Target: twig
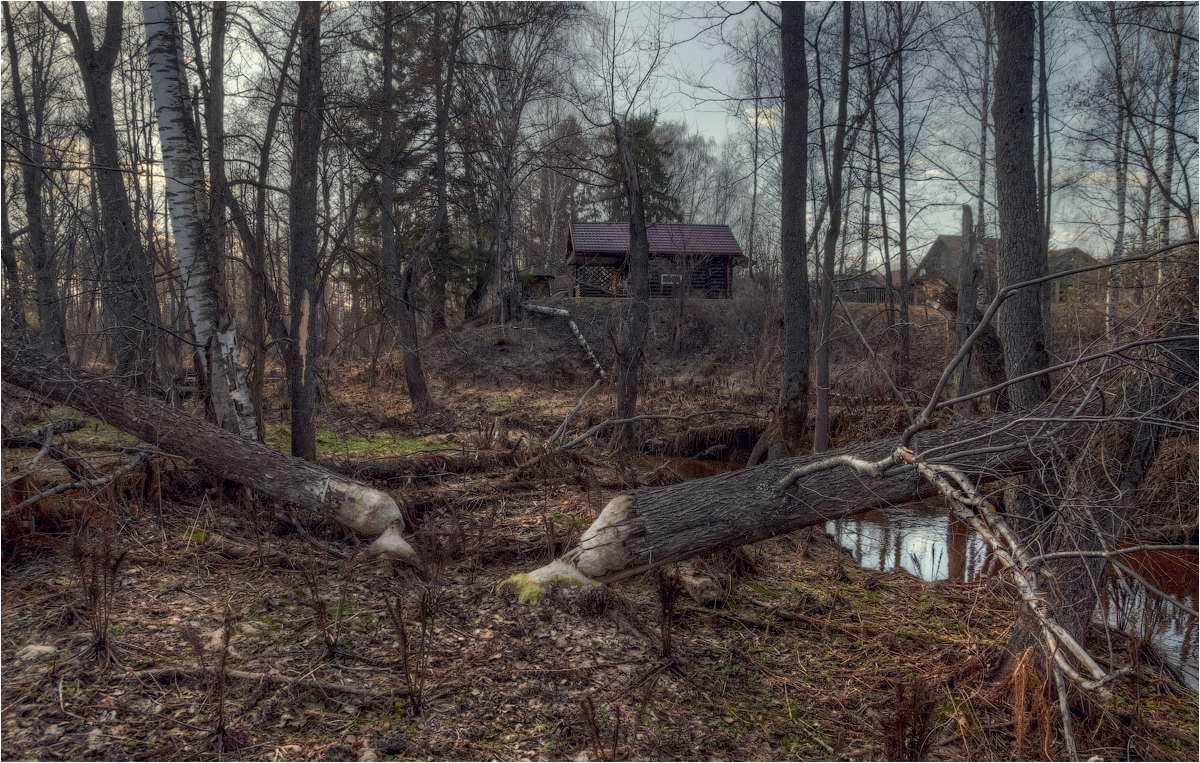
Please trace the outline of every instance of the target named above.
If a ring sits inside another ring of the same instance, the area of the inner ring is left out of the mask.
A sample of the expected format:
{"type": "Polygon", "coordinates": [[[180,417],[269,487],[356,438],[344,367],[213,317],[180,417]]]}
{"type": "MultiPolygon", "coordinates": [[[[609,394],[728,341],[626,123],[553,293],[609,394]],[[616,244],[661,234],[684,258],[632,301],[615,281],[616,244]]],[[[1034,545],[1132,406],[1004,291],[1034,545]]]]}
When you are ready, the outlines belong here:
{"type": "Polygon", "coordinates": [[[560,441],[565,434],[570,422],[582,407],[588,396],[600,386],[603,382],[603,378],[598,378],[587,391],[585,391],[576,404],[568,413],[561,424],[547,441],[546,444],[547,449],[552,448],[556,442],[560,441]]]}
{"type": "Polygon", "coordinates": [[[281,509],[276,512],[276,517],[290,524],[303,539],[320,550],[324,551],[334,557],[342,560],[349,559],[351,555],[322,542],[313,537],[294,514],[281,509]]]}
{"type": "Polygon", "coordinates": [[[518,466],[515,473],[519,473],[537,464],[549,456],[569,450],[591,438],[606,428],[646,420],[689,420],[696,417],[710,415],[728,414],[746,416],[753,415],[742,411],[720,409],[699,412],[686,415],[656,414],[646,414],[623,419],[610,419],[595,425],[571,441],[538,456],[518,466]]]}
{"type": "Polygon", "coordinates": [[[781,495],[789,489],[801,478],[817,472],[831,469],[839,465],[845,465],[865,475],[878,479],[882,479],[887,469],[898,463],[897,453],[893,453],[887,457],[875,462],[869,462],[854,456],[846,455],[836,455],[798,467],[786,475],[778,484],[777,491],[781,495]]]}
{"type": "Polygon", "coordinates": [[[949,466],[927,464],[908,448],[902,447],[895,452],[899,459],[916,467],[921,474],[953,502],[955,515],[968,522],[985,540],[1016,585],[1023,602],[1041,626],[1048,653],[1052,656],[1056,669],[1082,688],[1108,695],[1107,685],[1119,678],[1133,672],[1127,667],[1106,673],[1084,647],[1056,621],[1046,608],[1044,592],[1040,588],[1028,551],[1008,524],[960,471],[949,466]],[[1067,651],[1093,676],[1085,679],[1066,658],[1067,651]],[[946,477],[953,479],[960,486],[956,489],[946,477]]]}
{"type": "Polygon", "coordinates": [[[569,311],[559,308],[553,308],[530,304],[525,304],[524,308],[528,311],[567,318],[569,327],[579,343],[586,353],[593,364],[601,379],[606,378],[606,374],[602,366],[575,322],[571,317],[569,311]]]}
{"type": "MultiPolygon", "coordinates": [[[[224,673],[227,678],[250,681],[278,683],[369,697],[381,696],[379,692],[360,687],[333,682],[325,682],[289,677],[274,673],[265,673],[249,672],[225,668],[224,673]]],[[[177,680],[183,678],[215,677],[217,671],[207,668],[194,668],[172,667],[135,671],[128,675],[137,678],[148,678],[154,680],[177,680]]],[[[405,688],[397,688],[391,692],[400,696],[406,696],[409,690],[405,688]]]]}
{"type": "Polygon", "coordinates": [[[53,439],[56,434],[61,434],[77,431],[85,426],[85,422],[81,420],[70,420],[62,422],[51,422],[32,436],[43,440],[43,445],[37,454],[30,462],[27,469],[31,471],[36,468],[37,463],[50,451],[53,445],[53,439]]]}
{"type": "Polygon", "coordinates": [[[4,511],[3,516],[9,517],[45,498],[76,488],[96,488],[106,486],[121,475],[138,467],[151,455],[146,452],[141,452],[127,463],[102,476],[92,480],[61,484],[35,495],[4,511]]]}
{"type": "MultiPolygon", "coordinates": [[[[1037,278],[1006,286],[998,291],[981,318],[979,323],[944,370],[936,385],[927,405],[902,435],[901,446],[909,447],[912,439],[918,432],[929,426],[932,413],[938,407],[942,394],[958,366],[970,352],[974,344],[984,332],[1001,305],[1010,296],[1021,289],[1077,274],[1127,263],[1143,261],[1173,249],[1197,243],[1198,239],[1190,239],[1142,254],[1058,273],[1051,273],[1037,278]]],[[[1034,375],[1044,375],[1044,369],[1034,375]]]]}
{"type": "Polygon", "coordinates": [[[1079,760],[1074,734],[1068,698],[1068,688],[1062,672],[1056,667],[1053,672],[1063,727],[1063,736],[1068,749],[1069,760],[1074,761],[1079,760]]]}

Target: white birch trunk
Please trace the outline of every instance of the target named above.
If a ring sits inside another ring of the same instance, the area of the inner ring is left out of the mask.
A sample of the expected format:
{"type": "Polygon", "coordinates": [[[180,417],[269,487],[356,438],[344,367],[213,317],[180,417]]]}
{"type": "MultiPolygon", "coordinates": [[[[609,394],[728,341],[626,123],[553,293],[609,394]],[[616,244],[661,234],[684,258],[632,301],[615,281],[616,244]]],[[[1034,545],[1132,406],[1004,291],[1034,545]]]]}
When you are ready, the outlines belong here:
{"type": "Polygon", "coordinates": [[[188,88],[173,10],[168,2],[143,2],[143,13],[147,37],[148,53],[172,227],[193,333],[213,413],[218,427],[257,440],[257,422],[244,369],[240,362],[237,326],[232,317],[222,326],[213,274],[204,253],[206,236],[210,235],[197,198],[203,188],[201,149],[198,132],[186,99],[188,88]]]}

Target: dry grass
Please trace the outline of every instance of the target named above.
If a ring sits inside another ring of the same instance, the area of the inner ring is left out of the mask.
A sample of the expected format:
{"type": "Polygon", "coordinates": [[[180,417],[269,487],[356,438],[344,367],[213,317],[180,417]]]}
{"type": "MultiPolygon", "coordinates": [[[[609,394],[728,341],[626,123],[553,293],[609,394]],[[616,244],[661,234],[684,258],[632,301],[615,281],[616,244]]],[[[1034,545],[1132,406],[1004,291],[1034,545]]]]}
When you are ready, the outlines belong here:
{"type": "MultiPolygon", "coordinates": [[[[1065,749],[1046,680],[1025,664],[997,673],[1016,603],[997,583],[925,583],[904,574],[863,571],[821,533],[806,531],[759,544],[744,557],[697,560],[696,566],[721,581],[729,595],[723,609],[701,607],[680,593],[673,571],[591,591],[558,590],[534,606],[518,605],[496,582],[539,565],[573,544],[612,494],[624,486],[683,478],[676,470],[615,463],[599,450],[550,460],[515,477],[511,467],[556,428],[591,377],[552,322],[511,329],[507,339],[482,329],[434,352],[435,392],[446,411],[436,417],[412,417],[401,384],[383,378],[371,389],[360,368],[355,382],[334,386],[319,426],[368,436],[383,425],[404,436],[437,437],[452,450],[418,453],[371,466],[345,458],[341,468],[379,481],[402,502],[424,570],[354,557],[341,562],[313,547],[265,505],[160,458],[96,496],[63,493],[4,526],[2,688],[3,758],[127,760],[620,759],[1060,759],[1065,749]],[[100,664],[88,653],[101,613],[111,660],[100,664]],[[88,570],[113,570],[99,606],[90,599],[88,570]]],[[[652,361],[643,410],[686,412],[733,407],[751,414],[744,422],[696,426],[668,423],[645,427],[642,436],[684,456],[720,444],[733,451],[749,443],[769,413],[759,344],[742,347],[731,326],[754,330],[755,313],[721,317],[697,312],[663,317],[661,335],[681,348],[652,361]],[[723,337],[736,361],[707,376],[686,346],[698,336],[723,337]]],[[[1077,739],[1082,756],[1197,760],[1196,694],[1172,694],[1148,675],[1117,686],[1117,700],[1102,708],[1075,697],[1077,739]]],[[[879,393],[862,382],[862,396],[835,409],[835,434],[844,442],[901,426],[897,408],[865,400],[879,393]]],[[[1155,485],[1195,479],[1195,439],[1169,444],[1155,485]]],[[[300,517],[321,544],[352,552],[362,541],[333,523],[300,517]]],[[[612,416],[612,392],[604,388],[587,401],[576,422],[579,430],[612,416]]],[[[5,504],[42,489],[33,479],[6,487],[5,504]]],[[[1141,646],[1116,639],[1113,659],[1140,658],[1141,646]]],[[[921,332],[921,352],[935,352],[939,333],[921,332]]],[[[847,344],[840,363],[858,363],[847,344]]]]}

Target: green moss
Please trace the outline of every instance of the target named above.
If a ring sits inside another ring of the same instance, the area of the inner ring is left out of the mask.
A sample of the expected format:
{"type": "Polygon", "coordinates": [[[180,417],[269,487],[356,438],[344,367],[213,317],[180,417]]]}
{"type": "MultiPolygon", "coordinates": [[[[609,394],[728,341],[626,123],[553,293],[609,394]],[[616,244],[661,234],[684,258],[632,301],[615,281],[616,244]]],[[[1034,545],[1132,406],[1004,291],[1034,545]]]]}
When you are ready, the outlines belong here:
{"type": "MultiPolygon", "coordinates": [[[[366,460],[421,451],[454,449],[435,437],[419,438],[415,439],[391,436],[382,433],[368,436],[356,433],[346,434],[323,430],[317,430],[317,459],[366,460]]],[[[278,423],[266,423],[265,441],[269,447],[283,453],[290,453],[291,445],[290,428],[278,423]]]]}
{"type": "Polygon", "coordinates": [[[506,579],[499,584],[499,588],[513,587],[517,592],[519,604],[536,604],[546,595],[549,585],[557,585],[565,587],[581,587],[587,584],[580,580],[564,576],[554,576],[542,581],[535,578],[529,573],[519,573],[506,579]]]}
{"type": "Polygon", "coordinates": [[[762,596],[772,600],[777,600],[781,598],[781,594],[759,583],[751,581],[749,584],[752,589],[757,593],[762,596]]]}

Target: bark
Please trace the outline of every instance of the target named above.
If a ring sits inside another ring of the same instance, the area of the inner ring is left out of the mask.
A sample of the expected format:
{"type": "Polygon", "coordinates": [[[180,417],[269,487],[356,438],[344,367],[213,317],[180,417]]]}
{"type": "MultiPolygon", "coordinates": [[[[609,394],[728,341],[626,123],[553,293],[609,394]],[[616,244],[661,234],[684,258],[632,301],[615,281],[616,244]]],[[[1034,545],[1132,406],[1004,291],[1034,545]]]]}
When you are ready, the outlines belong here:
{"type": "MultiPolygon", "coordinates": [[[[905,43],[902,20],[903,4],[897,3],[895,7],[897,36],[896,65],[897,79],[895,100],[897,112],[897,159],[899,167],[897,209],[899,261],[898,265],[900,298],[899,305],[899,323],[900,343],[896,373],[896,383],[903,394],[911,384],[911,335],[910,308],[912,293],[909,281],[908,256],[908,231],[907,184],[908,156],[906,147],[905,104],[906,100],[903,65],[903,47],[905,43]]],[[[914,20],[919,11],[914,11],[914,20]]]]}
{"type": "MultiPolygon", "coordinates": [[[[958,307],[955,318],[956,345],[961,348],[976,327],[974,309],[978,296],[980,273],[974,253],[976,246],[975,230],[970,205],[962,205],[962,246],[957,299],[958,307]]],[[[973,384],[972,356],[968,354],[960,364],[956,396],[962,397],[970,394],[973,384]]],[[[966,400],[955,405],[955,415],[961,421],[969,419],[978,406],[974,401],[966,400]]]]}
{"type": "Polygon", "coordinates": [[[460,2],[455,6],[454,19],[445,53],[445,76],[437,83],[435,142],[435,177],[437,197],[437,212],[421,240],[408,257],[407,266],[402,273],[399,298],[397,302],[403,365],[411,404],[416,411],[429,411],[437,407],[428,389],[420,357],[415,301],[417,284],[417,275],[425,262],[429,251],[448,222],[447,146],[450,111],[453,105],[458,47],[461,41],[461,27],[464,7],[460,2]]]}
{"type": "MultiPolygon", "coordinates": [[[[57,269],[47,240],[42,205],[42,175],[44,164],[44,153],[42,143],[32,139],[33,130],[25,99],[13,25],[9,3],[3,5],[3,14],[10,66],[9,70],[17,119],[21,157],[22,190],[25,200],[28,245],[35,286],[35,301],[38,317],[38,335],[44,350],[49,353],[66,353],[65,325],[57,289],[57,269]]],[[[21,301],[19,288],[14,294],[19,305],[21,301]]],[[[16,278],[15,261],[12,277],[16,278]]],[[[13,255],[10,248],[5,254],[13,255]]]]}
{"type": "MultiPolygon", "coordinates": [[[[195,343],[195,348],[207,395],[206,408],[218,427],[257,440],[258,424],[240,357],[240,346],[236,321],[220,308],[221,273],[213,265],[216,232],[211,218],[202,217],[203,187],[203,160],[198,129],[193,119],[178,23],[170,4],[163,2],[144,2],[143,7],[147,36],[148,52],[172,226],[195,343]]],[[[219,196],[214,205],[224,208],[219,196]]]]}
{"type": "MultiPolygon", "coordinates": [[[[1172,215],[1170,201],[1170,196],[1173,192],[1174,167],[1177,151],[1176,130],[1179,77],[1182,37],[1184,33],[1184,2],[1178,2],[1175,7],[1173,36],[1168,78],[1166,125],[1165,129],[1167,142],[1166,154],[1164,158],[1163,185],[1165,189],[1160,209],[1160,232],[1158,246],[1170,245],[1170,224],[1172,215]]],[[[1188,234],[1194,236],[1194,230],[1188,234]]]]}
{"type": "Polygon", "coordinates": [[[317,391],[316,381],[317,317],[319,297],[317,278],[318,241],[317,208],[318,171],[323,115],[321,40],[321,4],[316,2],[299,3],[300,44],[295,115],[293,125],[293,155],[290,190],[289,219],[290,226],[289,281],[290,300],[288,336],[290,340],[283,348],[291,399],[291,454],[310,461],[316,458],[315,414],[317,391]]]}
{"type": "Polygon", "coordinates": [[[27,329],[24,297],[17,260],[15,255],[16,247],[11,232],[11,228],[8,217],[8,201],[5,197],[0,205],[0,257],[2,262],[4,283],[2,328],[4,332],[14,331],[19,332],[27,329]]]}
{"type": "Polygon", "coordinates": [[[784,86],[784,106],[781,169],[782,180],[781,241],[784,335],[782,381],[776,417],[751,454],[750,463],[755,463],[764,455],[769,460],[800,454],[808,416],[810,344],[810,299],[808,275],[806,230],[806,204],[808,164],[808,132],[809,89],[804,36],[806,3],[782,3],[780,41],[782,53],[784,86]]]}
{"type": "MultiPolygon", "coordinates": [[[[628,278],[631,301],[631,315],[625,341],[618,354],[617,365],[617,419],[626,419],[636,417],[638,383],[643,351],[649,325],[649,266],[650,252],[643,194],[639,181],[636,163],[629,148],[625,126],[619,119],[613,118],[613,126],[618,155],[622,168],[624,187],[629,207],[629,265],[628,278]]],[[[615,444],[619,450],[633,451],[636,439],[636,424],[630,423],[618,428],[615,435],[615,444]]]]}
{"type": "Polygon", "coordinates": [[[87,132],[94,157],[94,174],[99,203],[104,279],[101,284],[103,303],[113,333],[118,374],[139,387],[148,385],[154,372],[159,314],[153,265],[138,235],[124,179],[112,98],[112,76],[120,46],[123,25],[123,2],[108,2],[102,45],[97,49],[86,2],[72,2],[75,28],[58,19],[43,2],[38,5],[50,21],[70,39],[81,76],[88,111],[87,132]]]}
{"type": "Polygon", "coordinates": [[[332,517],[344,525],[364,534],[381,536],[372,544],[372,552],[412,557],[414,553],[400,535],[404,527],[402,515],[394,500],[387,494],[335,474],[322,467],[271,450],[258,443],[191,418],[110,379],[76,369],[58,359],[48,358],[27,348],[18,347],[18,341],[5,341],[1,347],[5,382],[14,384],[52,401],[88,413],[170,455],[189,460],[213,476],[228,479],[284,502],[332,517]]]}
{"type": "MultiPolygon", "coordinates": [[[[1025,2],[997,2],[993,4],[998,44],[993,112],[997,174],[997,204],[999,213],[1001,246],[998,267],[999,287],[1039,278],[1047,272],[1046,253],[1042,251],[1034,160],[1034,113],[1032,99],[1035,18],[1032,4],[1025,2]]],[[[997,329],[1003,345],[1007,375],[1012,379],[1045,368],[1048,364],[1048,353],[1042,317],[1042,294],[1049,286],[1043,284],[1016,292],[1003,304],[997,316],[997,329]]],[[[1030,408],[1045,399],[1049,391],[1049,379],[1043,374],[1015,384],[1010,389],[1010,397],[1018,408],[1030,408]]]]}
{"type": "MultiPolygon", "coordinates": [[[[751,543],[837,518],[913,500],[937,491],[914,470],[906,467],[895,468],[878,480],[840,466],[814,472],[798,479],[785,492],[779,486],[794,469],[825,460],[826,455],[784,459],[704,479],[669,486],[643,488],[615,497],[572,549],[557,562],[593,581],[610,582],[709,551],[751,543]]],[[[1047,454],[1070,446],[1090,425],[1080,424],[1052,440],[1037,435],[1045,425],[1010,417],[964,424],[922,436],[922,448],[928,453],[940,448],[942,456],[931,456],[930,463],[952,463],[971,477],[991,479],[1033,470],[1047,454]],[[966,449],[1003,449],[996,452],[967,454],[966,449]]],[[[853,454],[866,461],[880,460],[893,452],[900,441],[894,437],[854,445],[853,454]]]]}
{"type": "Polygon", "coordinates": [[[824,240],[822,277],[820,282],[819,335],[816,362],[817,384],[816,418],[814,440],[814,452],[821,453],[827,450],[830,436],[830,422],[829,409],[831,388],[830,357],[833,330],[834,264],[838,240],[842,233],[841,222],[843,207],[843,174],[846,158],[847,107],[849,87],[851,4],[843,3],[839,84],[836,123],[828,190],[830,220],[824,240]]]}

